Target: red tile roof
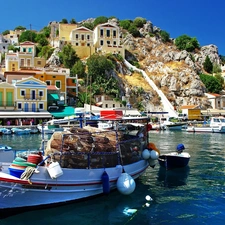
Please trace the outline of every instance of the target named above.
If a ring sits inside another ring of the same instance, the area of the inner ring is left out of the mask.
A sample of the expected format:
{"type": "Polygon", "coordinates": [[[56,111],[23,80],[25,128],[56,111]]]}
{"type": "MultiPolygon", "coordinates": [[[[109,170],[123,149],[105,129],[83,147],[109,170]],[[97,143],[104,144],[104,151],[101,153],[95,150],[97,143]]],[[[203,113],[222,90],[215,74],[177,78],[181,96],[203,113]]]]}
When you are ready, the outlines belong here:
{"type": "Polygon", "coordinates": [[[184,105],[179,108],[181,109],[194,109],[198,107],[197,105],[184,105]]]}
{"type": "Polygon", "coordinates": [[[54,85],[47,85],[47,90],[60,90],[54,85]]]}

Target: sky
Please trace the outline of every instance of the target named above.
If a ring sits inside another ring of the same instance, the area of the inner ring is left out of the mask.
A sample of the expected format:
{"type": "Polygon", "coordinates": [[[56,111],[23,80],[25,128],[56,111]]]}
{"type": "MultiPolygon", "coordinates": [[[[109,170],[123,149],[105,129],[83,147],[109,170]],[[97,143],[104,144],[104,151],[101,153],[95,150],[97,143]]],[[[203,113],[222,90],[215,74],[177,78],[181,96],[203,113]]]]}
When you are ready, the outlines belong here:
{"type": "Polygon", "coordinates": [[[225,56],[225,0],[190,0],[186,1],[178,0],[116,0],[112,1],[90,0],[41,0],[35,1],[19,0],[11,0],[3,2],[5,3],[1,6],[0,33],[6,30],[12,30],[18,26],[23,26],[27,28],[39,31],[51,21],[55,21],[59,22],[64,18],[68,20],[68,22],[73,18],[78,22],[91,18],[95,18],[101,16],[109,17],[114,16],[121,20],[130,19],[128,20],[133,20],[137,17],[145,18],[147,21],[151,21],[153,25],[169,33],[171,38],[176,38],[185,34],[191,37],[196,37],[199,42],[200,46],[212,44],[217,45],[219,54],[225,56]]]}

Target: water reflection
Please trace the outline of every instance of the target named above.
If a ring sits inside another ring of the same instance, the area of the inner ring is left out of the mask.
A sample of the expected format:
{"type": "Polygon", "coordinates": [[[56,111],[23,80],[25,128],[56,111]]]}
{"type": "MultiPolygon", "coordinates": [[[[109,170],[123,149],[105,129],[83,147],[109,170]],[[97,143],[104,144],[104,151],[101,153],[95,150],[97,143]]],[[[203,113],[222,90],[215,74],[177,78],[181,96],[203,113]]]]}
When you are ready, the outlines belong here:
{"type": "Polygon", "coordinates": [[[161,167],[159,168],[157,180],[158,184],[157,185],[171,188],[173,187],[185,185],[187,184],[187,180],[189,173],[190,169],[188,165],[187,167],[170,170],[166,170],[165,168],[161,167]]]}

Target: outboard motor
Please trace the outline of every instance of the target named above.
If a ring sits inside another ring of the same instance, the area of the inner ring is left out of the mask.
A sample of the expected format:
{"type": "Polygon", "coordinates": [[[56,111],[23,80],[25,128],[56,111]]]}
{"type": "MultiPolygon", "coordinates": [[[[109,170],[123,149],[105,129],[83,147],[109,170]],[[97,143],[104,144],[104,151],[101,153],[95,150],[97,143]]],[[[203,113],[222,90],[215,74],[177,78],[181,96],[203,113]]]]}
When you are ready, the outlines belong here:
{"type": "Polygon", "coordinates": [[[178,144],[176,148],[176,149],[178,153],[178,154],[182,153],[185,148],[183,144],[178,144]]]}

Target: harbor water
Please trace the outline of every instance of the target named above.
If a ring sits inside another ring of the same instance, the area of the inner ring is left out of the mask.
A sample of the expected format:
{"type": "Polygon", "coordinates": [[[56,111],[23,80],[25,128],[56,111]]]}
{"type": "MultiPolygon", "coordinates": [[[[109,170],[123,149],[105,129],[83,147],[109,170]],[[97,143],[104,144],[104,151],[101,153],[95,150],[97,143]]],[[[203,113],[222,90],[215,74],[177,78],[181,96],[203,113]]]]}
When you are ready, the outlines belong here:
{"type": "MultiPolygon", "coordinates": [[[[110,194],[58,207],[25,212],[0,220],[0,225],[9,225],[14,224],[21,225],[30,224],[34,225],[47,224],[70,224],[89,225],[93,224],[98,225],[164,225],[198,225],[202,224],[219,225],[224,224],[225,216],[225,134],[205,133],[188,133],[184,131],[150,131],[150,141],[154,143],[162,153],[167,153],[175,150],[178,143],[183,143],[186,147],[185,151],[190,153],[191,157],[188,167],[181,169],[166,171],[156,164],[155,168],[148,168],[146,172],[136,181],[136,190],[130,195],[122,195],[116,190],[111,192],[110,194]]],[[[0,143],[8,145],[16,149],[26,149],[35,150],[40,148],[42,136],[39,133],[34,135],[13,136],[0,136],[0,143]]]]}

